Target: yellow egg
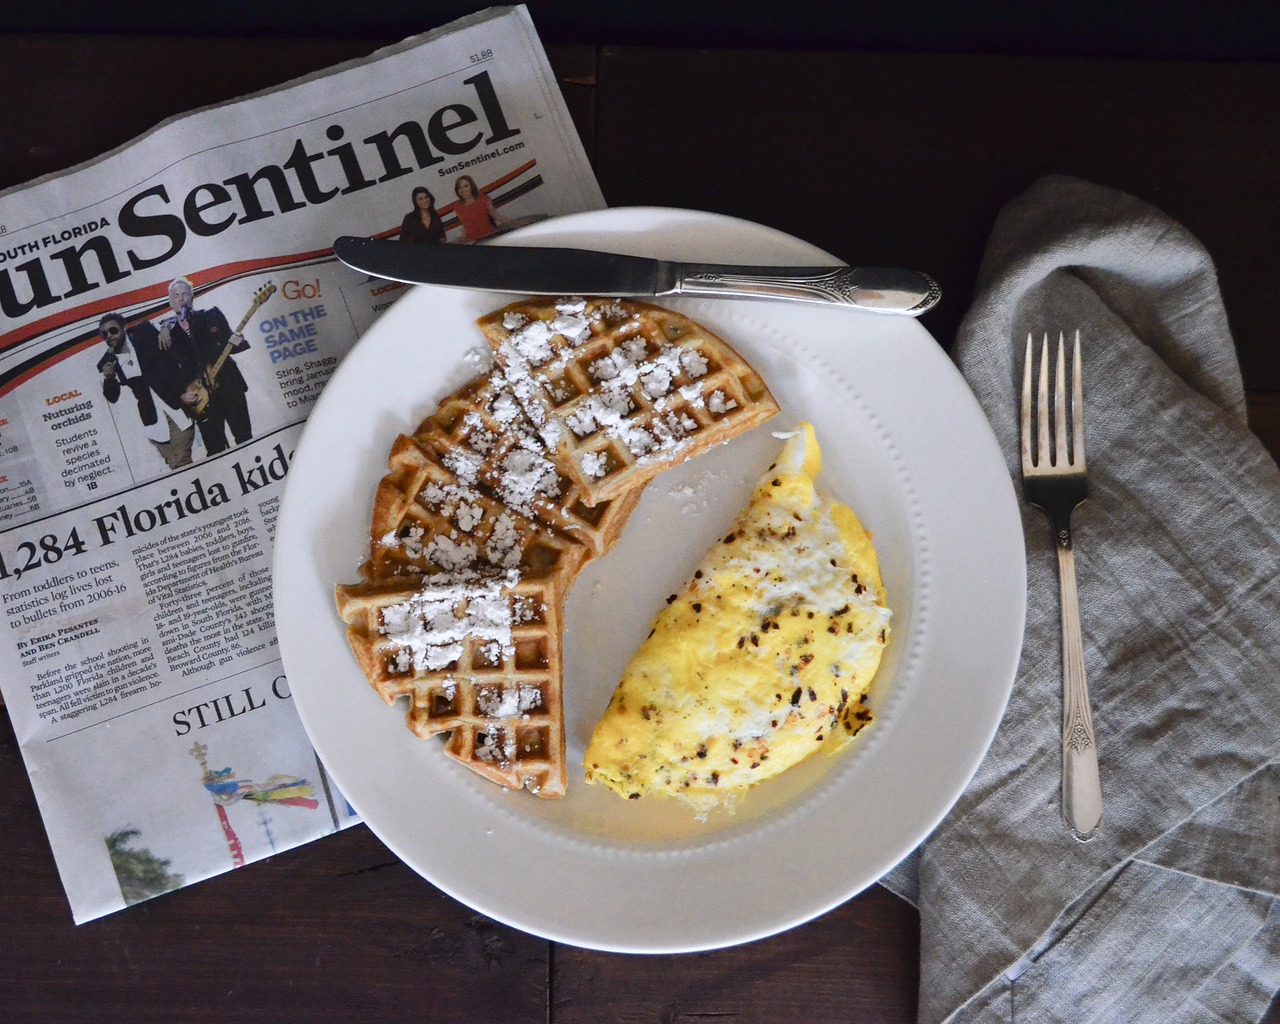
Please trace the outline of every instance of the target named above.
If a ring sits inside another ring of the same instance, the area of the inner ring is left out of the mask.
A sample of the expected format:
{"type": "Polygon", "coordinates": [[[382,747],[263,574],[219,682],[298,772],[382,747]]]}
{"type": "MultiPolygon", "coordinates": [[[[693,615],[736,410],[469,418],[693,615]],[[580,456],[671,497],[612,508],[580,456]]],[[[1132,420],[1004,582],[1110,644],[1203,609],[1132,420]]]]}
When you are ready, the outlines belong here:
{"type": "Polygon", "coordinates": [[[660,614],[649,637],[636,652],[592,736],[583,760],[587,781],[602,784],[629,799],[658,793],[682,798],[701,812],[729,803],[746,790],[822,750],[840,750],[872,717],[863,700],[878,668],[889,633],[889,617],[873,541],[851,509],[820,494],[815,484],[822,457],[812,426],[805,423],[788,436],[781,455],[759,482],[748,505],[725,536],[705,555],[691,579],[660,614]]]}

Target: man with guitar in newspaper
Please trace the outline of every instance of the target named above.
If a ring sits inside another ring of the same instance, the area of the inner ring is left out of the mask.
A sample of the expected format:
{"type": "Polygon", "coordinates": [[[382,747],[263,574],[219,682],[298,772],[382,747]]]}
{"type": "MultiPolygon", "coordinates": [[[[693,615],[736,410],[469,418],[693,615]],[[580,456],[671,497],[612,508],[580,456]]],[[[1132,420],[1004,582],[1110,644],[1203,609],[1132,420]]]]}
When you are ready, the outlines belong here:
{"type": "Polygon", "coordinates": [[[189,380],[201,368],[193,350],[171,346],[165,353],[159,350],[159,331],[150,321],[144,319],[129,327],[121,313],[108,312],[99,320],[99,334],[108,349],[98,361],[103,394],[108,402],[115,404],[126,387],[134,396],[143,428],[148,439],[170,469],[179,469],[191,464],[195,424],[181,405],[180,397],[189,380]]]}
{"type": "MultiPolygon", "coordinates": [[[[169,304],[175,314],[161,322],[159,347],[163,350],[192,344],[204,369],[200,375],[189,383],[181,398],[182,405],[195,420],[208,456],[228,449],[227,428],[237,444],[242,444],[252,438],[252,428],[246,396],[247,383],[231,355],[245,351],[249,346],[241,331],[244,323],[233,332],[226,317],[218,307],[197,310],[193,308],[194,292],[191,283],[183,277],[171,282],[168,291],[169,304]]],[[[261,303],[255,299],[254,310],[261,303]]]]}

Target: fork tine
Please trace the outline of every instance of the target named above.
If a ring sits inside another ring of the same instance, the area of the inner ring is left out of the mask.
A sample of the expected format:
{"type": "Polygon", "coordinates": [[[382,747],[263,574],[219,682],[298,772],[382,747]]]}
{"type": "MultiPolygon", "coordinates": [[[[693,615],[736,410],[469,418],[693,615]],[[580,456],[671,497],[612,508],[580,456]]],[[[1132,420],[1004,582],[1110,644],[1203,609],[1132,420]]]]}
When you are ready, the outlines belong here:
{"type": "Polygon", "coordinates": [[[1056,362],[1053,415],[1054,421],[1054,457],[1053,462],[1055,466],[1071,464],[1071,454],[1068,449],[1067,427],[1065,344],[1064,332],[1060,332],[1056,362]]]}
{"type": "Polygon", "coordinates": [[[1049,416],[1048,368],[1049,360],[1049,344],[1047,331],[1043,339],[1039,370],[1037,421],[1038,446],[1037,467],[1045,467],[1053,464],[1052,454],[1050,445],[1049,416]]]}
{"type": "Polygon", "coordinates": [[[1029,331],[1027,339],[1021,399],[1021,454],[1023,473],[1030,472],[1033,466],[1031,413],[1032,401],[1033,358],[1033,339],[1029,331]]]}
{"type": "Polygon", "coordinates": [[[1084,440],[1082,370],[1080,342],[1080,333],[1078,328],[1075,333],[1073,356],[1073,375],[1071,415],[1072,423],[1072,465],[1081,469],[1085,469],[1085,457],[1084,440]]]}

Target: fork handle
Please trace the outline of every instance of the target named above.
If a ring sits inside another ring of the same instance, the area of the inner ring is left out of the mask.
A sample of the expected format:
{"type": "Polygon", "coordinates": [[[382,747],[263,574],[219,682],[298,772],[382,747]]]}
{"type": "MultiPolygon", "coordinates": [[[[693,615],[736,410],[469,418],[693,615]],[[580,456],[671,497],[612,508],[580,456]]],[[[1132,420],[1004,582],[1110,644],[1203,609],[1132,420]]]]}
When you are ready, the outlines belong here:
{"type": "Polygon", "coordinates": [[[1057,533],[1056,544],[1060,585],[1063,659],[1062,802],[1063,817],[1073,836],[1081,842],[1087,842],[1096,836],[1101,824],[1103,808],[1099,771],[1084,664],[1074,559],[1069,530],[1064,528],[1057,533]]]}

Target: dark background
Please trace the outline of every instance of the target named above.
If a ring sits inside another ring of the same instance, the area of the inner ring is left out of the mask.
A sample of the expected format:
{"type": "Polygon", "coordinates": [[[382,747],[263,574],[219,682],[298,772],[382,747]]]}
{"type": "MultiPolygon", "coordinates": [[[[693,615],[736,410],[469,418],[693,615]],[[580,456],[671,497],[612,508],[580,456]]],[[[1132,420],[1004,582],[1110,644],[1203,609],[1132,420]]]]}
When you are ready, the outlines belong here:
{"type": "MultiPolygon", "coordinates": [[[[943,282],[944,302],[924,323],[945,346],[970,302],[979,261],[997,210],[1044,173],[1068,173],[1130,192],[1158,206],[1199,236],[1217,262],[1248,389],[1250,424],[1280,456],[1280,346],[1275,345],[1274,281],[1280,255],[1280,2],[893,2],[699,2],[695,0],[532,0],[528,5],[610,205],[674,205],[735,215],[782,229],[848,259],[921,266],[943,282]],[[781,188],[778,158],[796,152],[794,189],[781,188]],[[822,160],[806,158],[821,138],[822,160]]],[[[806,925],[753,944],[686,956],[639,958],[580,950],[533,938],[481,917],[416,877],[362,826],[80,927],[73,927],[7,715],[0,714],[0,829],[7,838],[0,943],[0,1020],[17,1022],[144,1021],[502,1021],[506,1024],[642,1024],[727,1018],[746,1024],[902,1024],[915,1019],[919,933],[916,912],[877,885],[806,925]]],[[[222,0],[112,3],[4,0],[0,19],[0,189],[63,169],[127,141],[170,115],[283,82],[477,11],[484,0],[379,0],[375,3],[222,0]]],[[[1267,1019],[1280,1024],[1280,1001],[1267,1019]]]]}
{"type": "MultiPolygon", "coordinates": [[[[577,43],[680,47],[856,50],[865,52],[960,53],[1256,61],[1280,61],[1280,16],[1277,3],[1176,0],[1167,3],[1085,0],[1057,3],[1009,0],[884,0],[874,3],[851,0],[807,0],[785,4],[768,0],[529,0],[528,7],[545,44],[577,43]]],[[[0,32],[152,33],[156,34],[372,38],[411,35],[470,13],[484,5],[464,0],[380,0],[375,3],[223,0],[121,3],[81,1],[35,3],[10,1],[0,16],[0,32]]]]}

